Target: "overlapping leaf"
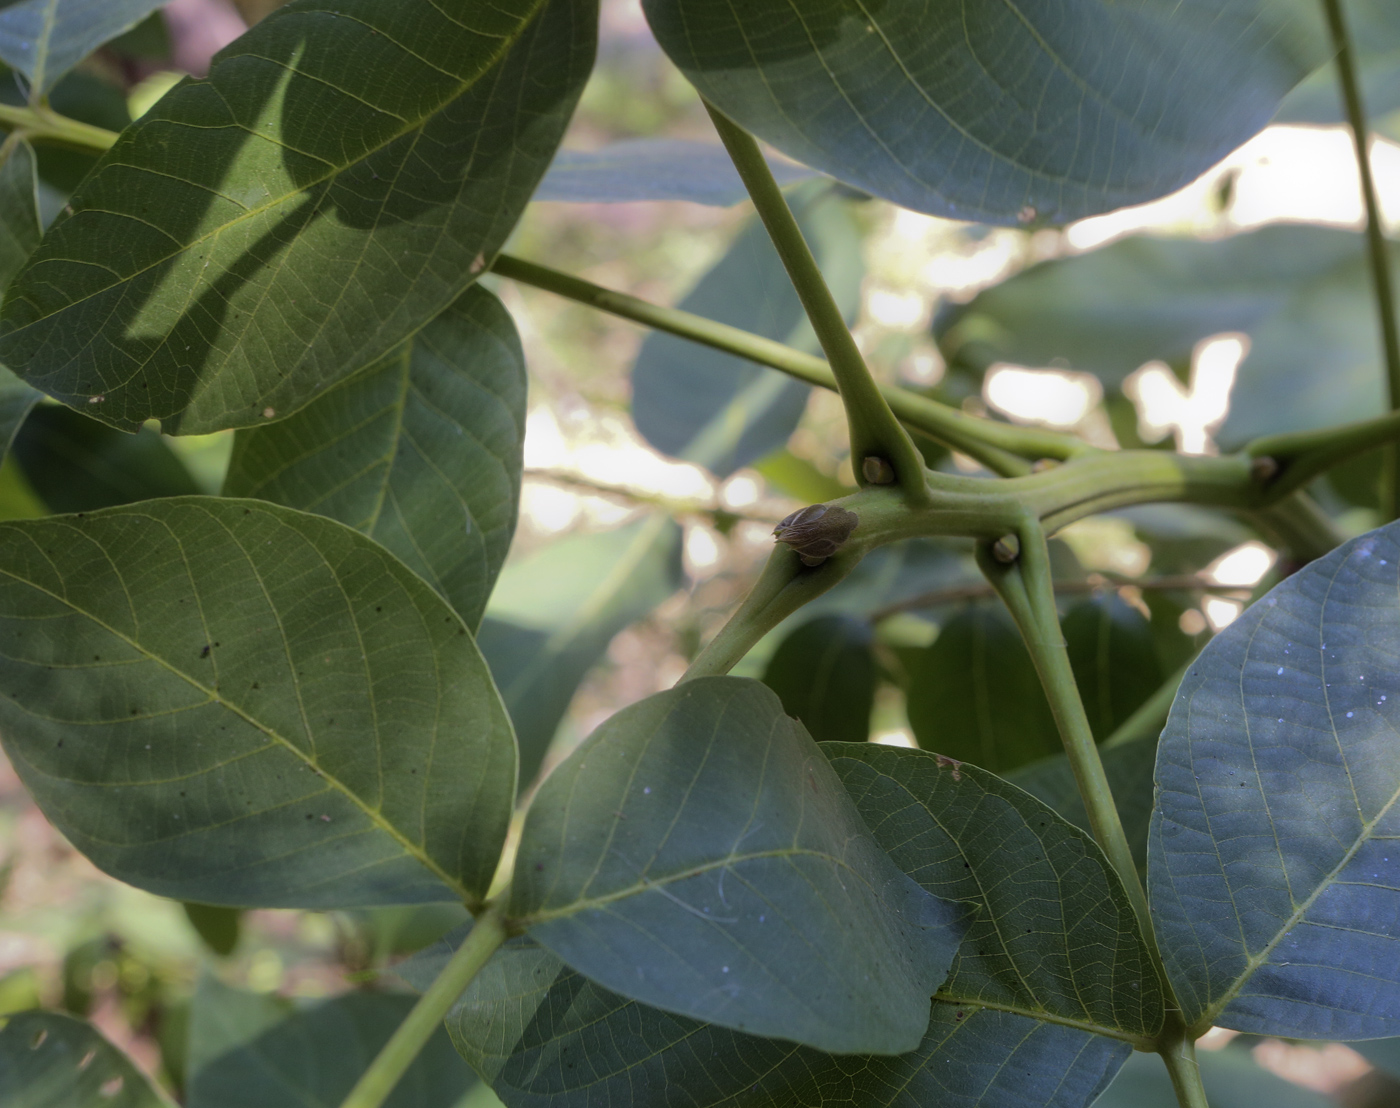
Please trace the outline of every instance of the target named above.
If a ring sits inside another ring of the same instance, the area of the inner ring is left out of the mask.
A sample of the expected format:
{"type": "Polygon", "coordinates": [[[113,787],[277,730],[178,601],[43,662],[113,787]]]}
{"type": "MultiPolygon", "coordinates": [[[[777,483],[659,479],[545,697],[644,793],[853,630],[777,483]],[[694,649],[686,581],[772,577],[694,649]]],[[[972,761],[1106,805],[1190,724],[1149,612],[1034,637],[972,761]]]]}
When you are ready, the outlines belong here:
{"type": "Polygon", "coordinates": [[[868,622],[847,616],[829,615],[807,621],[786,637],[769,661],[762,680],[777,693],[787,714],[801,721],[815,740],[861,742],[868,737],[877,679],[871,627],[868,622]]]}
{"type": "MultiPolygon", "coordinates": [[[[38,211],[34,152],[28,142],[21,139],[13,144],[0,166],[0,291],[4,288],[22,267],[39,242],[42,232],[38,211]]],[[[0,459],[4,456],[21,424],[41,394],[0,365],[0,459]]]]}
{"type": "MultiPolygon", "coordinates": [[[[916,1051],[900,1057],[834,1057],[788,1043],[749,1036],[648,1008],[588,981],[529,939],[514,941],[491,961],[448,1019],[455,1044],[511,1108],[560,1108],[604,1102],[623,1108],[664,1105],[707,1106],[859,1104],[867,1106],[1017,1104],[1081,1108],[1103,1089],[1131,1049],[1124,1040],[1151,1034],[1160,1023],[1162,1001],[1125,896],[1096,846],[1034,799],[987,773],[918,752],[844,743],[824,747],[880,845],[911,875],[937,894],[979,904],[950,976],[934,999],[931,1028],[916,1051]]],[[[445,943],[408,970],[414,984],[425,985],[452,947],[445,943]]]]}
{"type": "Polygon", "coordinates": [[[124,134],[72,200],[73,214],[57,223],[18,281],[4,310],[0,357],[34,385],[123,429],[154,416],[187,433],[258,423],[290,412],[391,349],[452,303],[483,268],[509,232],[551,157],[592,63],[596,25],[595,0],[510,0],[506,3],[340,0],[292,5],[273,14],[219,55],[208,79],[178,86],[124,134]]]}
{"type": "Polygon", "coordinates": [[[800,725],[786,717],[775,694],[757,682],[729,677],[699,679],[647,699],[613,716],[546,780],[530,807],[517,859],[509,912],[527,925],[532,936],[568,964],[609,989],[682,1015],[839,1052],[900,1053],[917,1047],[928,1024],[928,997],[944,978],[963,929],[960,907],[930,895],[895,868],[870,836],[832,769],[800,725]]]}
{"type": "Polygon", "coordinates": [[[284,421],[238,432],[224,490],[227,495],[255,497],[326,515],[363,531],[391,550],[450,601],[468,625],[475,630],[513,535],[520,492],[526,385],[523,355],[513,323],[499,300],[476,286],[399,348],[284,421]]]}
{"type": "MultiPolygon", "coordinates": [[[[595,151],[559,150],[532,198],[543,201],[614,202],[683,200],[726,208],[748,198],[748,193],[722,145],[675,139],[638,139],[615,143],[595,151]]],[[[814,172],[790,162],[770,159],[769,166],[780,184],[792,184],[814,176],[814,172]]]]}
{"type": "Polygon", "coordinates": [[[212,904],[321,907],[476,898],[483,894],[495,867],[513,797],[515,758],[509,724],[472,636],[442,599],[382,548],[340,523],[259,502],[188,496],[75,516],[0,524],[0,732],[11,760],[46,815],[95,863],[125,881],[168,896],[212,904]]]}
{"type": "Polygon", "coordinates": [[[169,0],[21,0],[0,8],[0,59],[24,75],[30,83],[31,99],[39,103],[57,81],[95,49],[137,23],[169,0]]]}
{"type": "Polygon", "coordinates": [[[1004,223],[1032,220],[1061,222],[1162,196],[1187,183],[1265,125],[1288,90],[1326,58],[1325,38],[1309,5],[1272,0],[1199,0],[1184,4],[1119,5],[1105,0],[1009,5],[891,0],[874,5],[818,0],[796,5],[780,0],[643,0],[648,20],[665,50],[704,96],[748,129],[798,160],[894,202],[939,216],[1004,223]]]}
{"type": "Polygon", "coordinates": [[[642,617],[675,592],[682,582],[680,527],[660,514],[616,530],[597,534],[569,536],[507,567],[501,575],[477,638],[512,719],[520,748],[520,779],[523,787],[534,777],[579,684],[619,631],[642,617]]]}
{"type": "Polygon", "coordinates": [[[1103,741],[1141,705],[1162,683],[1163,677],[1156,653],[1151,625],[1144,616],[1115,593],[1110,592],[1076,605],[1063,617],[1062,628],[1077,685],[1096,741],[1103,741]]]}
{"type": "Polygon", "coordinates": [[[66,1015],[52,1012],[30,1011],[12,1015],[0,1030],[0,1102],[8,1108],[74,1108],[98,1104],[108,1108],[169,1108],[169,1101],[157,1093],[135,1066],[91,1025],[66,1015]]]}
{"type": "Polygon", "coordinates": [[[1400,747],[1396,743],[1400,690],[1395,662],[1400,640],[1400,525],[1391,525],[1353,540],[1286,579],[1211,641],[1187,672],[1160,744],[1156,772],[1158,792],[1149,845],[1149,891],[1166,966],[1187,1019],[1202,1028],[1213,1023],[1249,1031],[1308,1038],[1371,1038],[1395,1034],[1400,1025],[1400,962],[1393,925],[1400,908],[1400,747]]]}
{"type": "MultiPolygon", "coordinates": [[[[703,465],[721,478],[784,445],[801,418],[811,387],[726,353],[655,331],[646,338],[632,372],[632,415],[640,433],[661,452],[703,465]]],[[[813,352],[820,349],[794,288],[764,226],[755,220],[743,231],[727,253],[680,303],[682,309],[813,352]]],[[[791,204],[839,305],[851,320],[859,307],[863,266],[860,254],[860,236],[845,202],[825,184],[812,183],[795,192],[791,204]]]]}
{"type": "MultiPolygon", "coordinates": [[[[201,1043],[201,1064],[190,1073],[188,1108],[302,1108],[307,1105],[338,1105],[412,1008],[413,997],[383,993],[350,993],[298,1011],[293,1010],[272,1022],[270,1009],[210,1056],[209,1043],[201,1043]]],[[[446,1033],[440,1029],[429,1039],[384,1103],[389,1108],[445,1108],[456,1103],[475,1079],[454,1051],[446,1033]]],[[[206,979],[196,996],[194,1020],[207,1024],[211,1014],[200,1011],[212,1005],[248,1005],[259,1000],[206,979]]]]}

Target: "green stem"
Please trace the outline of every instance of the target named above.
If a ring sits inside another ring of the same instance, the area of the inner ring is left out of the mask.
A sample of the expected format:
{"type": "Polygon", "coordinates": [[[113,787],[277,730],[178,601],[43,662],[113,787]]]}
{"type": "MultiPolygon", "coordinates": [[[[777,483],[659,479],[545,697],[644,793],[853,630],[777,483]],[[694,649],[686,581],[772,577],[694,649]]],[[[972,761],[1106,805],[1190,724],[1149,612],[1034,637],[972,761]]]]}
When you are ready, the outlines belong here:
{"type": "Polygon", "coordinates": [[[1184,1031],[1162,1047],[1159,1051],[1168,1071],[1180,1108],[1210,1108],[1201,1080],[1193,1040],[1184,1031]]]}
{"type": "MultiPolygon", "coordinates": [[[[836,377],[826,360],[769,339],[680,309],[664,307],[504,253],[491,264],[493,273],[547,291],[593,308],[778,370],[811,385],[837,391],[836,377]]],[[[1072,436],[974,417],[916,393],[893,386],[880,386],[881,392],[898,419],[978,461],[1002,476],[1026,475],[1030,468],[1023,459],[1050,458],[1060,460],[1093,450],[1072,436]]]]}
{"type": "Polygon", "coordinates": [[[1324,556],[1343,542],[1344,537],[1314,499],[1304,492],[1298,491],[1282,500],[1252,513],[1258,526],[1277,540],[1297,562],[1304,563],[1324,556]]]}
{"type": "MultiPolygon", "coordinates": [[[[1355,62],[1353,46],[1341,0],[1322,0],[1336,54],[1336,62],[1342,95],[1354,141],[1367,220],[1367,240],[1372,283],[1377,305],[1386,369],[1389,405],[1392,410],[1400,409],[1400,331],[1398,327],[1391,279],[1389,249],[1384,234],[1369,154],[1370,138],[1355,62]]],[[[1386,519],[1395,519],[1400,513],[1395,497],[1400,490],[1400,452],[1391,446],[1386,453],[1385,466],[1389,476],[1383,483],[1386,497],[1381,506],[1386,519]]]]}
{"type": "Polygon", "coordinates": [[[342,1104],[341,1108],[380,1108],[467,986],[508,936],[498,900],[483,911],[461,945],[361,1077],[342,1104]]]}
{"type": "Polygon", "coordinates": [[[34,140],[49,141],[102,153],[111,148],[118,138],[117,132],[86,124],[62,115],[45,106],[33,107],[18,107],[0,104],[0,125],[21,133],[34,140]]]}
{"type": "Polygon", "coordinates": [[[756,140],[707,102],[705,106],[772,240],[830,364],[847,415],[855,475],[859,485],[897,483],[912,504],[927,500],[923,457],[892,412],[870,372],[756,140]]]}

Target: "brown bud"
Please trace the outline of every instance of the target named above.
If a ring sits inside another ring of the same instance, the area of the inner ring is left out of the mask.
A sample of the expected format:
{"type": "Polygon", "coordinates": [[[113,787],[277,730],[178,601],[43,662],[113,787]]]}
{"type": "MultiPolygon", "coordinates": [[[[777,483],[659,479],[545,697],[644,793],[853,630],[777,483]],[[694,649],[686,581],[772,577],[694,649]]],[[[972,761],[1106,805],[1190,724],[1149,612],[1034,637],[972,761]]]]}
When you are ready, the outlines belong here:
{"type": "Polygon", "coordinates": [[[1255,483],[1262,485],[1269,483],[1278,473],[1280,468],[1276,459],[1269,456],[1261,456],[1253,459],[1250,466],[1250,476],[1255,483]]]}
{"type": "Polygon", "coordinates": [[[992,556],[999,563],[1008,565],[1014,563],[1019,556],[1020,550],[1019,537],[1014,534],[1007,534],[997,540],[992,547],[992,556]]]}
{"type": "Polygon", "coordinates": [[[892,484],[895,480],[895,475],[892,467],[888,461],[883,458],[873,455],[865,457],[862,464],[862,472],[865,480],[871,484],[880,485],[892,484]]]}
{"type": "Polygon", "coordinates": [[[777,541],[790,545],[805,565],[812,566],[819,565],[838,551],[858,525],[859,519],[856,513],[835,505],[818,504],[803,508],[789,515],[776,526],[773,533],[777,541]]]}

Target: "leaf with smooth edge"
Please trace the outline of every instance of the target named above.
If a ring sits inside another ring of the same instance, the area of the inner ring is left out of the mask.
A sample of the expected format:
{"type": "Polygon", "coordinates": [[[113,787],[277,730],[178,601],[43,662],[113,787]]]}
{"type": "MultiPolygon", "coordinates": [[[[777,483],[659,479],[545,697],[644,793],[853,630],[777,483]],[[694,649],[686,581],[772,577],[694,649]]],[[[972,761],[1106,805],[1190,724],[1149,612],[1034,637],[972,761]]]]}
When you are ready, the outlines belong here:
{"type": "Polygon", "coordinates": [[[868,737],[877,679],[871,624],[849,616],[829,615],[807,621],[786,637],[770,659],[762,680],[779,695],[786,713],[802,722],[814,740],[862,742],[868,737]]]}
{"type": "Polygon", "coordinates": [[[1300,1038],[1376,1038],[1400,1031],[1400,947],[1394,936],[1400,904],[1400,751],[1394,735],[1400,720],[1400,677],[1394,665],[1400,642],[1400,523],[1350,541],[1286,579],[1213,639],[1187,671],[1158,748],[1156,805],[1149,843],[1149,893],[1166,966],[1188,1022],[1300,1038]]]}
{"type": "MultiPolygon", "coordinates": [[[[618,202],[681,200],[726,208],[749,198],[747,190],[722,145],[675,139],[638,139],[614,143],[595,151],[559,150],[532,198],[537,201],[618,202]]],[[[780,185],[792,184],[816,176],[815,172],[793,163],[769,158],[769,166],[780,185]]]]}
{"type": "Polygon", "coordinates": [[[206,969],[198,977],[190,1006],[185,1061],[185,1076],[187,1086],[203,1067],[222,1055],[241,1049],[258,1038],[266,1031],[290,1017],[295,1009],[294,1001],[274,993],[256,993],[226,985],[213,973],[206,969]]]}
{"type": "Polygon", "coordinates": [[[187,496],[94,513],[0,524],[0,735],[12,762],[42,810],[76,847],[113,876],[162,895],[212,904],[322,908],[480,898],[492,877],[513,802],[515,758],[510,725],[468,629],[432,589],[369,539],[332,520],[258,502],[187,496]]]}
{"type": "Polygon", "coordinates": [[[1000,605],[977,604],[947,621],[933,644],[921,653],[911,666],[907,705],[911,727],[921,747],[1002,773],[1062,749],[1055,722],[1032,661],[1009,614],[1000,605]]]}
{"type": "MultiPolygon", "coordinates": [[[[811,387],[732,355],[653,330],[644,341],[632,372],[632,414],[638,430],[659,451],[704,466],[721,478],[783,446],[799,424],[811,387]]],[[[679,304],[682,309],[815,353],[821,350],[788,275],[763,225],[755,219],[740,234],[726,254],[679,304]]],[[[814,183],[796,191],[790,203],[842,311],[851,323],[859,309],[863,264],[860,253],[860,236],[847,203],[826,184],[814,183]]]]}
{"type": "MultiPolygon", "coordinates": [[[[746,1035],[645,1007],[587,980],[528,939],[515,940],[493,958],[447,1019],[455,1044],[511,1108],[549,1108],[600,1103],[637,1107],[857,1103],[864,1106],[1024,1104],[1079,1108],[1094,1099],[1132,1049],[1124,1039],[1149,1036],[1161,1020],[1162,996],[1146,973],[1147,957],[1125,894],[1087,834],[1074,830],[1025,793],[974,767],[952,765],[929,754],[861,744],[824,745],[879,844],[930,891],[981,903],[949,976],[936,995],[931,1026],[918,1050],[900,1057],[834,1057],[793,1044],[746,1035]]],[[[458,934],[407,965],[405,977],[424,988],[460,938],[458,934]]]]}
{"type": "Polygon", "coordinates": [[[198,494],[201,490],[188,470],[160,434],[151,427],[143,427],[134,435],[126,434],[59,405],[46,404],[31,412],[13,442],[13,452],[31,486],[53,513],[87,511],[154,498],[198,494]]]}
{"type": "Polygon", "coordinates": [[[1149,621],[1113,591],[1081,603],[1068,610],[1061,623],[1073,672],[1096,741],[1103,741],[1164,682],[1149,621]]]}
{"type": "Polygon", "coordinates": [[[39,103],[59,79],[98,47],[144,19],[148,14],[164,5],[169,0],[23,0],[0,9],[0,59],[29,79],[31,102],[39,103]]]}
{"type": "MultiPolygon", "coordinates": [[[[189,1080],[188,1108],[302,1108],[309,1105],[338,1105],[413,1007],[414,997],[383,993],[350,993],[292,1013],[243,1042],[203,1062],[189,1080]]],[[[385,1101],[386,1108],[443,1108],[455,1104],[476,1079],[455,1052],[444,1030],[436,1030],[385,1101]]],[[[226,1002],[241,991],[226,988],[204,989],[196,996],[195,1013],[204,1004],[226,1002]]]]}
{"type": "Polygon", "coordinates": [[[12,1015],[0,1030],[0,1102],[8,1108],[85,1108],[98,1104],[106,1108],[169,1108],[169,1101],[156,1092],[128,1058],[89,1024],[57,1012],[28,1011],[12,1015]]]}
{"type": "Polygon", "coordinates": [[[1284,95],[1328,55],[1316,12],[1304,4],[1262,0],[1157,0],[1129,5],[1097,0],[1012,5],[890,0],[874,5],[837,0],[747,0],[644,0],[643,9],[660,44],[702,94],[741,125],[803,163],[909,208],[951,218],[1002,223],[1037,220],[1059,223],[1163,196],[1189,182],[1267,124],[1284,95]]]}
{"type": "Polygon", "coordinates": [[[477,639],[513,721],[520,752],[520,781],[523,788],[532,781],[578,686],[617,634],[675,593],[682,583],[681,528],[668,517],[659,514],[610,532],[566,537],[503,569],[477,639]]]}
{"type": "MultiPolygon", "coordinates": [[[[1092,372],[1114,389],[1147,361],[1158,360],[1186,371],[1197,343],[1223,332],[1244,332],[1252,341],[1236,376],[1229,416],[1216,437],[1226,449],[1265,433],[1311,429],[1381,414],[1385,410],[1382,363],[1363,237],[1355,232],[1315,226],[1280,224],[1213,242],[1136,236],[1086,254],[1037,265],[986,291],[939,321],[934,330],[946,359],[980,370],[998,360],[1037,367],[1057,364],[1092,372]]],[[[1391,250],[1400,265],[1400,246],[1391,250]]]]}
{"type": "Polygon", "coordinates": [[[224,488],[225,495],[255,497],[328,516],[365,532],[393,552],[449,600],[470,628],[476,629],[514,532],[522,472],[526,387],[524,358],[510,314],[490,292],[475,286],[404,345],[349,380],[327,391],[291,418],[238,432],[224,488]]]}
{"type": "Polygon", "coordinates": [[[13,288],[1,322],[0,359],[47,393],[83,409],[124,430],[155,417],[184,434],[253,425],[303,406],[323,390],[386,353],[448,307],[485,267],[514,224],[549,162],[593,61],[596,0],[507,0],[499,4],[422,0],[301,0],[270,15],[219,55],[207,80],[182,83],[128,130],[73,196],[73,214],[57,222],[13,288]]]}
{"type": "Polygon", "coordinates": [[[778,698],[758,681],[722,677],[697,679],[633,705],[612,717],[544,781],[528,812],[517,859],[509,910],[541,944],[594,981],[645,1003],[747,1032],[779,1037],[838,1052],[900,1053],[917,1047],[928,1024],[928,998],[946,974],[962,930],[962,909],[925,892],[896,869],[871,838],[830,766],[801,726],[784,715],[778,698]]]}

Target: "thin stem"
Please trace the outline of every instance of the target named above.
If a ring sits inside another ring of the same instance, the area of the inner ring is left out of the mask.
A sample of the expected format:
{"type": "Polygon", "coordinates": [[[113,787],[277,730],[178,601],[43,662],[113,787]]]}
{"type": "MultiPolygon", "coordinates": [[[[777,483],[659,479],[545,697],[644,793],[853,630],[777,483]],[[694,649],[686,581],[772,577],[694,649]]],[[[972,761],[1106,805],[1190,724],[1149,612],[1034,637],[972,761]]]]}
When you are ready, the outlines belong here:
{"type": "MultiPolygon", "coordinates": [[[[664,307],[522,259],[501,253],[491,265],[493,273],[553,293],[601,311],[774,368],[808,384],[837,391],[836,377],[826,360],[741,329],[676,308],[664,307]]],[[[880,390],[898,419],[971,457],[1001,476],[1020,476],[1031,471],[1025,459],[1047,458],[1061,460],[1093,451],[1092,447],[1069,435],[975,417],[903,388],[881,385],[880,390]]]]}
{"type": "MultiPolygon", "coordinates": [[[[1382,224],[1369,153],[1370,137],[1355,62],[1353,46],[1341,0],[1322,0],[1336,54],[1336,62],[1342,95],[1354,141],[1364,203],[1367,216],[1367,240],[1372,283],[1377,304],[1386,369],[1389,406],[1392,410],[1400,409],[1400,329],[1397,324],[1391,277],[1389,252],[1382,224]]],[[[1381,506],[1386,518],[1393,519],[1400,515],[1400,506],[1395,502],[1400,489],[1400,452],[1391,446],[1386,455],[1387,479],[1382,482],[1386,495],[1381,506]]]]}
{"type": "Polygon", "coordinates": [[[830,364],[847,415],[855,473],[860,485],[897,483],[913,504],[927,500],[923,457],[890,409],[870,372],[756,140],[707,102],[705,106],[774,244],[830,364]]]}
{"type": "Polygon", "coordinates": [[[18,107],[0,104],[0,124],[35,140],[54,142],[102,153],[111,148],[118,138],[118,133],[71,119],[44,106],[34,107],[18,107]]]}
{"type": "Polygon", "coordinates": [[[1193,1041],[1184,1031],[1158,1051],[1168,1071],[1180,1108],[1210,1108],[1202,1084],[1193,1041]]]}
{"type": "Polygon", "coordinates": [[[342,1108],[380,1108],[462,993],[496,950],[504,943],[507,933],[498,901],[488,905],[451,959],[394,1033],[342,1103],[342,1108]]]}

